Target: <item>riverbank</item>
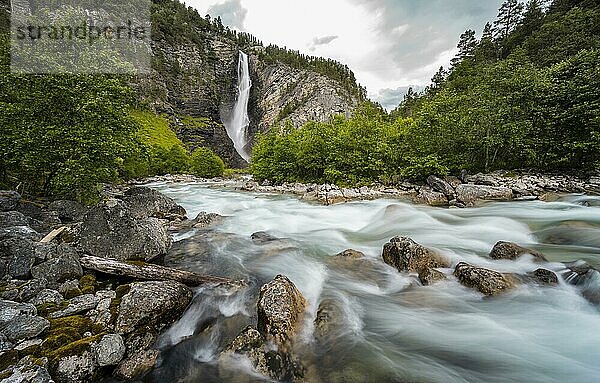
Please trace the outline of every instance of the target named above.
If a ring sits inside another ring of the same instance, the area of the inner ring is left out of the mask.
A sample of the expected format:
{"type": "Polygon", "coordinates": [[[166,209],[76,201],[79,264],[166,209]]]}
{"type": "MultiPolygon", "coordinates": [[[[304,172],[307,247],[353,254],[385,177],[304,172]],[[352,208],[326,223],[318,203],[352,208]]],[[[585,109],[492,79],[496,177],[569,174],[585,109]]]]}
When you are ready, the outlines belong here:
{"type": "Polygon", "coordinates": [[[321,185],[317,184],[285,183],[281,185],[274,185],[269,182],[258,183],[249,176],[242,176],[232,179],[218,179],[206,180],[187,175],[161,176],[143,180],[139,183],[164,182],[204,182],[208,187],[225,188],[241,191],[260,193],[293,195],[303,200],[329,205],[361,200],[386,199],[397,199],[430,206],[472,207],[488,201],[533,200],[552,201],[563,194],[587,194],[596,195],[600,194],[600,174],[582,177],[568,175],[533,173],[535,172],[495,172],[489,174],[461,175],[461,177],[441,177],[430,176],[425,184],[420,184],[405,182],[392,187],[383,185],[365,186],[358,188],[344,188],[328,184],[321,185]]]}

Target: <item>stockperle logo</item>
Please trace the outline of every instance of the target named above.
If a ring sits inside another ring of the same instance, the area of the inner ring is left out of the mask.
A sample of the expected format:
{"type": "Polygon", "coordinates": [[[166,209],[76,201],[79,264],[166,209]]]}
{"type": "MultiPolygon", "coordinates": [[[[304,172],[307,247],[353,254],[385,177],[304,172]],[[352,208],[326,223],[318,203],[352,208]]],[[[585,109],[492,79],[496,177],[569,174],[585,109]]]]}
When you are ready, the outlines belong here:
{"type": "Polygon", "coordinates": [[[32,1],[16,0],[11,3],[11,72],[16,73],[67,73],[71,74],[92,73],[113,73],[118,74],[148,72],[151,67],[151,35],[150,14],[151,0],[136,0],[125,3],[116,1],[84,0],[63,1],[58,4],[53,0],[32,1]]]}

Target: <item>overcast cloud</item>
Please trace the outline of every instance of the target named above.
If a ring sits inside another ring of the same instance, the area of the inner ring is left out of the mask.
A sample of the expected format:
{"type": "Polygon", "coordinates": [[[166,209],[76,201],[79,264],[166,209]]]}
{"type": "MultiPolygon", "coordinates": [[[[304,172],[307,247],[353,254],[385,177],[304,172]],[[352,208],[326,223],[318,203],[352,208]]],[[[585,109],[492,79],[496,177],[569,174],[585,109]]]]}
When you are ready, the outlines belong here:
{"type": "Polygon", "coordinates": [[[494,19],[501,0],[302,0],[190,0],[187,4],[197,8],[202,15],[220,16],[225,24],[237,29],[247,31],[255,35],[265,43],[273,43],[310,54],[336,59],[348,65],[355,73],[359,82],[366,87],[371,97],[389,109],[400,102],[408,86],[426,86],[440,66],[447,66],[454,55],[460,34],[467,29],[474,29],[480,34],[486,22],[494,19]]]}

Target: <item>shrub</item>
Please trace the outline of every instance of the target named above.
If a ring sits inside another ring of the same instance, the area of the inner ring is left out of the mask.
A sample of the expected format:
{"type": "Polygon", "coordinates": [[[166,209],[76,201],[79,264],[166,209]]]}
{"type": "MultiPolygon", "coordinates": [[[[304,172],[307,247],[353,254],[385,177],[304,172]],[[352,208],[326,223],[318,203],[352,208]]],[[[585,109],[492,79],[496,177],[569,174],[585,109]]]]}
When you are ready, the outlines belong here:
{"type": "Polygon", "coordinates": [[[225,166],[223,160],[208,148],[200,147],[193,152],[190,162],[190,172],[196,176],[204,178],[211,178],[224,176],[225,166]]]}

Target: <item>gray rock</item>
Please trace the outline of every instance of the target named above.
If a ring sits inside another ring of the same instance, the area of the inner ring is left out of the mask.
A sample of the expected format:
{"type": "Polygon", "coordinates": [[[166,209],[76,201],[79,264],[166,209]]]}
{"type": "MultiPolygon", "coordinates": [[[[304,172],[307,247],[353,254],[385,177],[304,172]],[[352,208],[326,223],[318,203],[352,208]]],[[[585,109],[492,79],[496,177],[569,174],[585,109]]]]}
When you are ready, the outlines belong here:
{"type": "Polygon", "coordinates": [[[97,304],[99,303],[99,299],[95,295],[89,294],[85,294],[73,298],[69,300],[68,306],[62,310],[54,312],[50,314],[50,318],[61,318],[83,313],[96,308],[97,304]]]}
{"type": "Polygon", "coordinates": [[[432,187],[436,191],[442,193],[446,196],[449,201],[455,199],[455,191],[452,185],[444,180],[432,175],[427,178],[428,185],[432,187]]]}
{"type": "Polygon", "coordinates": [[[18,192],[14,191],[0,190],[0,212],[11,211],[9,210],[14,210],[18,203],[21,199],[21,195],[18,192]]]}
{"type": "Polygon", "coordinates": [[[539,269],[527,274],[532,280],[542,285],[546,285],[551,286],[558,285],[559,282],[558,277],[555,273],[549,270],[545,269],[539,269]]]}
{"type": "Polygon", "coordinates": [[[4,327],[3,331],[9,341],[16,343],[21,341],[36,337],[49,328],[50,324],[46,319],[37,316],[21,315],[14,318],[4,327]]]}
{"type": "Polygon", "coordinates": [[[23,238],[30,239],[36,241],[40,240],[41,236],[38,232],[31,228],[27,226],[13,226],[0,229],[0,242],[10,238],[23,238]]]}
{"type": "Polygon", "coordinates": [[[365,257],[365,254],[359,251],[351,249],[348,249],[336,254],[336,257],[340,257],[350,259],[361,259],[365,257]]]}
{"type": "Polygon", "coordinates": [[[21,303],[5,300],[0,300],[0,329],[2,328],[19,316],[34,316],[38,313],[34,305],[29,303],[21,303]]]}
{"type": "Polygon", "coordinates": [[[197,216],[193,221],[192,228],[206,228],[218,225],[224,221],[225,217],[215,213],[211,213],[201,212],[197,216]]]}
{"type": "Polygon", "coordinates": [[[152,217],[161,219],[185,218],[187,213],[184,208],[179,205],[172,199],[148,187],[133,187],[126,191],[123,200],[128,206],[130,211],[134,218],[139,219],[143,219],[152,217]]]}
{"type": "Polygon", "coordinates": [[[435,269],[431,268],[425,268],[420,271],[418,275],[419,279],[424,286],[428,286],[440,281],[445,280],[446,278],[445,274],[435,269]]]}
{"type": "Polygon", "coordinates": [[[275,381],[294,382],[302,382],[305,374],[305,370],[299,361],[294,359],[290,352],[274,349],[267,345],[267,340],[260,332],[251,327],[246,327],[220,355],[221,360],[237,355],[243,355],[250,361],[257,372],[275,381]]]}
{"type": "Polygon", "coordinates": [[[419,193],[416,197],[417,204],[418,203],[426,204],[432,206],[444,206],[448,205],[448,199],[445,194],[433,190],[427,187],[422,187],[419,192],[419,193]]]}
{"type": "Polygon", "coordinates": [[[94,207],[86,215],[78,233],[79,244],[82,250],[87,253],[99,257],[121,260],[142,260],[149,261],[158,256],[166,254],[171,245],[171,238],[159,219],[153,218],[137,219],[131,214],[127,206],[119,201],[94,207]]]}
{"type": "Polygon", "coordinates": [[[51,304],[59,305],[63,301],[63,297],[57,290],[45,289],[38,293],[35,297],[28,301],[36,306],[52,303],[51,304]]]}
{"type": "Polygon", "coordinates": [[[118,314],[115,328],[118,333],[125,334],[129,333],[142,326],[154,329],[157,332],[174,322],[186,309],[192,298],[192,291],[183,284],[171,281],[155,281],[151,282],[145,282],[133,283],[129,292],[122,297],[118,310],[118,314]]]}
{"type": "MultiPolygon", "coordinates": [[[[31,274],[36,278],[44,278],[51,283],[55,284],[63,282],[68,279],[79,278],[83,277],[83,270],[79,261],[79,258],[75,252],[66,252],[66,253],[46,261],[36,266],[32,267],[31,274]]],[[[60,247],[69,248],[65,244],[60,247]]]]}
{"type": "Polygon", "coordinates": [[[119,334],[107,334],[97,344],[92,345],[92,351],[95,357],[97,364],[101,367],[116,365],[123,359],[126,349],[123,339],[119,334]]]}
{"type": "Polygon", "coordinates": [[[86,351],[79,355],[68,356],[60,359],[56,368],[56,372],[55,376],[58,383],[82,383],[91,381],[97,369],[92,356],[90,352],[86,351]]]}
{"type": "Polygon", "coordinates": [[[464,286],[476,289],[483,294],[488,296],[497,295],[516,286],[516,278],[510,275],[504,274],[491,270],[474,266],[461,262],[455,267],[454,274],[464,286]]]}
{"type": "Polygon", "coordinates": [[[19,344],[14,347],[16,351],[21,351],[25,350],[30,347],[35,346],[41,345],[44,341],[42,339],[36,338],[37,339],[32,339],[20,342],[19,344]]]}
{"type": "Polygon", "coordinates": [[[450,262],[438,253],[421,245],[414,242],[411,238],[398,236],[393,238],[389,242],[384,245],[382,257],[385,263],[396,268],[400,272],[419,272],[424,269],[431,268],[450,267],[450,262]]]}
{"type": "Polygon", "coordinates": [[[256,232],[251,235],[251,239],[254,243],[259,245],[262,244],[278,240],[279,238],[276,237],[266,232],[256,232]]]}
{"type": "Polygon", "coordinates": [[[115,375],[121,379],[132,380],[136,377],[142,375],[150,370],[154,367],[159,356],[159,351],[152,349],[148,350],[134,350],[133,354],[123,361],[119,365],[115,371],[115,375]]]}
{"type": "Polygon", "coordinates": [[[461,184],[456,189],[457,200],[469,206],[474,206],[479,200],[510,200],[513,196],[512,190],[505,187],[498,187],[481,185],[461,184]]]}
{"type": "Polygon", "coordinates": [[[53,257],[57,257],[67,252],[74,252],[65,245],[58,245],[53,243],[49,244],[40,243],[29,238],[15,237],[0,242],[0,253],[4,253],[4,258],[8,260],[8,274],[17,279],[28,279],[31,275],[31,267],[53,257]]]}
{"type": "Polygon", "coordinates": [[[577,286],[581,291],[582,295],[589,301],[594,304],[600,304],[600,272],[583,261],[579,261],[567,264],[566,263],[567,271],[563,273],[563,277],[567,283],[577,286]]]}
{"type": "Polygon", "coordinates": [[[21,200],[15,209],[28,217],[29,226],[40,232],[49,231],[52,227],[61,223],[56,212],[48,210],[42,205],[33,202],[21,200]]]}
{"type": "Polygon", "coordinates": [[[492,250],[489,255],[491,259],[503,259],[514,260],[526,254],[532,255],[536,260],[543,261],[547,261],[546,257],[541,253],[537,251],[522,247],[516,244],[509,242],[500,241],[496,244],[492,250]]]}
{"type": "Polygon", "coordinates": [[[18,362],[16,366],[11,366],[7,370],[0,372],[0,376],[6,377],[2,381],[2,383],[54,383],[46,367],[37,360],[30,356],[26,356],[18,362]]]}
{"type": "Polygon", "coordinates": [[[4,291],[0,294],[3,299],[13,300],[23,302],[28,301],[34,297],[48,286],[47,280],[43,279],[31,279],[26,281],[18,280],[9,281],[4,287],[4,291]]]}
{"type": "Polygon", "coordinates": [[[306,308],[306,300],[294,284],[286,276],[278,275],[270,282],[261,287],[259,298],[257,306],[258,312],[258,329],[264,336],[280,345],[286,345],[290,343],[298,330],[306,308]]]}
{"type": "Polygon", "coordinates": [[[77,222],[82,220],[89,208],[75,201],[65,200],[58,200],[50,203],[48,207],[50,210],[55,211],[58,217],[61,221],[63,223],[77,222]]]}
{"type": "Polygon", "coordinates": [[[0,228],[16,227],[21,226],[27,227],[29,224],[27,219],[22,213],[15,211],[10,211],[6,212],[0,212],[0,228]]]}

